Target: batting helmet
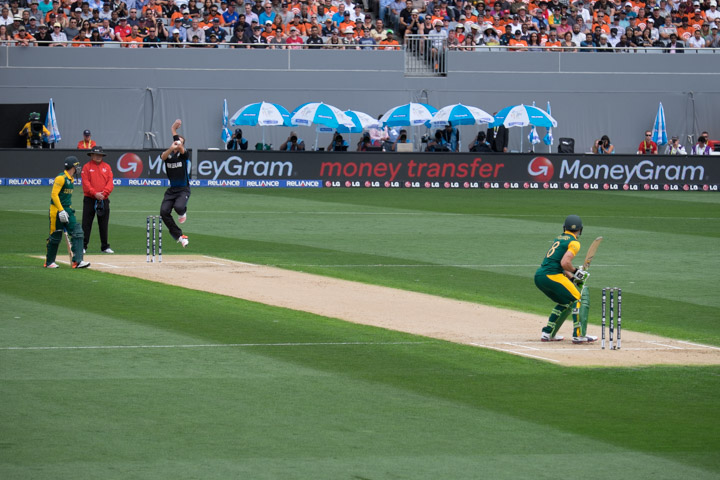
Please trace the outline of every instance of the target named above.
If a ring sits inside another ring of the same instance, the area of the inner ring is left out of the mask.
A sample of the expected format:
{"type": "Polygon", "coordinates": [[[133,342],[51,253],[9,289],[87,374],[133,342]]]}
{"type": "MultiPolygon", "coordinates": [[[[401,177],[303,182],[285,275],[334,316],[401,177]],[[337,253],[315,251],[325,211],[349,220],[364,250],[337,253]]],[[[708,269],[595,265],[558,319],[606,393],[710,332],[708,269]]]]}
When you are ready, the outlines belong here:
{"type": "Polygon", "coordinates": [[[583,227],[581,218],[577,215],[569,215],[565,220],[563,227],[564,230],[574,232],[578,232],[582,233],[583,227]]]}

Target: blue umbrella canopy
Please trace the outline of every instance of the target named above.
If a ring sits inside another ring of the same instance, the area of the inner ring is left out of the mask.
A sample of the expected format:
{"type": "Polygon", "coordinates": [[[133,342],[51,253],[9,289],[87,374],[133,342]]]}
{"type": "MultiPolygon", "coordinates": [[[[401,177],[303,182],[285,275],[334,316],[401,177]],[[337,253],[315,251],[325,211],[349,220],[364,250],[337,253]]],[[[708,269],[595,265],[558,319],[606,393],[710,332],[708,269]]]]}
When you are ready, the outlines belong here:
{"type": "Polygon", "coordinates": [[[345,133],[359,133],[370,128],[380,128],[380,121],[363,112],[348,110],[343,112],[353,121],[354,127],[349,127],[342,125],[338,127],[338,132],[345,133]]]}
{"type": "Polygon", "coordinates": [[[429,105],[420,103],[410,103],[394,107],[389,110],[381,117],[380,121],[383,125],[392,126],[421,126],[432,119],[437,109],[429,105]]]}
{"type": "Polygon", "coordinates": [[[352,119],[347,116],[343,111],[331,105],[320,102],[311,102],[302,105],[295,109],[291,117],[291,121],[292,125],[309,126],[313,124],[322,125],[332,128],[338,128],[341,124],[350,128],[354,126],[352,119]]]}
{"type": "Polygon", "coordinates": [[[506,127],[522,127],[530,125],[542,127],[557,127],[557,122],[549,113],[537,107],[522,104],[504,108],[495,115],[495,121],[490,125],[494,127],[502,125],[506,127]]]}
{"type": "Polygon", "coordinates": [[[290,126],[290,114],[285,108],[280,105],[266,102],[260,102],[247,105],[238,110],[230,119],[230,124],[235,125],[264,126],[290,126]]]}
{"type": "Polygon", "coordinates": [[[486,123],[490,123],[494,121],[494,117],[481,109],[474,107],[461,104],[456,104],[444,107],[437,111],[430,122],[430,125],[434,127],[446,125],[451,122],[454,126],[459,125],[478,125],[486,123]]]}

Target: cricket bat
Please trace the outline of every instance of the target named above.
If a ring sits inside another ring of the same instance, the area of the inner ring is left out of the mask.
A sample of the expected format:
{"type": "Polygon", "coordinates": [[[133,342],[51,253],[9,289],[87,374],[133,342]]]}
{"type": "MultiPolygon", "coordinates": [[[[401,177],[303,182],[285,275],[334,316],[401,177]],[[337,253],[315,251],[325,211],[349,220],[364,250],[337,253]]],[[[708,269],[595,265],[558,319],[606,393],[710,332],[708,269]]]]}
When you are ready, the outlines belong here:
{"type": "Polygon", "coordinates": [[[603,239],[603,237],[597,237],[593,242],[587,251],[583,265],[583,269],[587,270],[593,259],[596,253],[599,246],[603,239]]]}
{"type": "Polygon", "coordinates": [[[72,267],[73,257],[73,256],[71,240],[69,233],[65,230],[63,231],[66,240],[69,258],[69,262],[72,267]]]}

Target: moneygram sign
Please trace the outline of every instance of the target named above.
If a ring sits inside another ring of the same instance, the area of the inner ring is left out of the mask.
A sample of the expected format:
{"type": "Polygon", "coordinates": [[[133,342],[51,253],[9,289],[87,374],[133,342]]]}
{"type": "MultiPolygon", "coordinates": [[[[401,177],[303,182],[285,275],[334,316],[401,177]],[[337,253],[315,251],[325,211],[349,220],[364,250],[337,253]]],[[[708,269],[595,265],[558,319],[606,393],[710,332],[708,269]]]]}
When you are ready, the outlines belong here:
{"type": "MultiPolygon", "coordinates": [[[[717,191],[720,187],[720,158],[715,156],[671,156],[531,154],[415,153],[355,152],[300,152],[200,150],[192,152],[193,163],[191,186],[197,187],[240,188],[429,188],[452,189],[557,189],[580,190],[664,190],[717,191]]],[[[25,186],[48,185],[61,170],[65,155],[78,154],[76,150],[40,150],[15,149],[1,152],[0,158],[13,161],[0,161],[0,185],[25,186]]],[[[168,186],[161,149],[149,150],[110,150],[105,160],[114,169],[115,184],[125,186],[168,186]]]]}

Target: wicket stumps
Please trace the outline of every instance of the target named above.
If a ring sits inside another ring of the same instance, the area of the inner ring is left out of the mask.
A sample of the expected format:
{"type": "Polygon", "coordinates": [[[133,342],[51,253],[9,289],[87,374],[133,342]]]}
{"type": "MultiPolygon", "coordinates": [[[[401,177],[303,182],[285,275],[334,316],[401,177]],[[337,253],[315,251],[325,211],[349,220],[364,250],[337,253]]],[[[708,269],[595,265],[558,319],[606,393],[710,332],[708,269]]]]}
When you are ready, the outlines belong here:
{"type": "Polygon", "coordinates": [[[622,326],[621,322],[622,312],[622,290],[618,287],[607,287],[602,289],[601,322],[601,348],[605,350],[605,333],[607,313],[609,312],[609,350],[621,349],[621,330],[622,326]],[[614,321],[615,307],[615,297],[617,301],[617,341],[616,348],[613,344],[613,339],[615,323],[614,321]]]}
{"type": "Polygon", "coordinates": [[[160,216],[148,216],[146,223],[146,262],[155,262],[157,258],[158,263],[162,263],[162,220],[160,216]],[[151,237],[152,239],[152,256],[151,253],[151,237]],[[151,234],[151,222],[152,224],[152,237],[151,234]],[[156,257],[156,246],[158,255],[156,257]]]}

